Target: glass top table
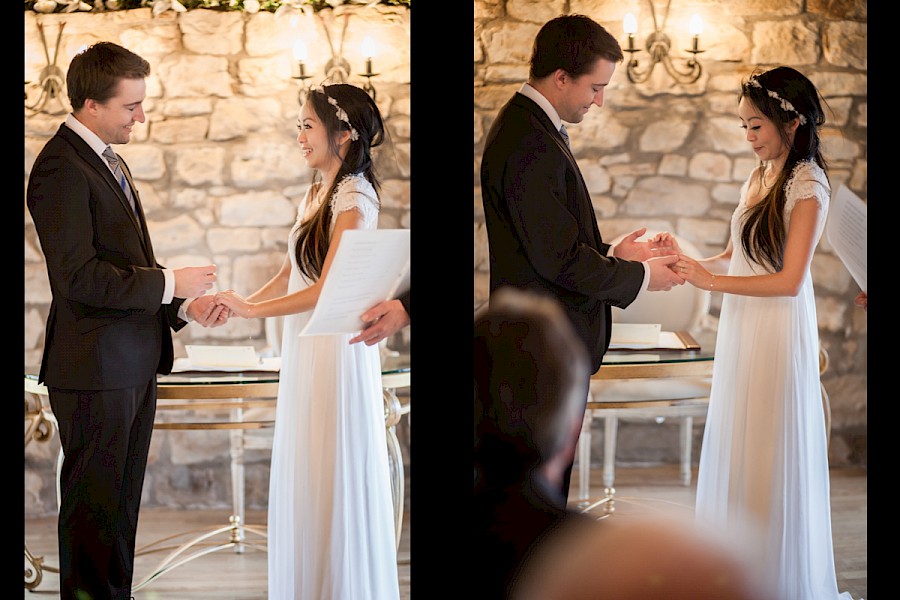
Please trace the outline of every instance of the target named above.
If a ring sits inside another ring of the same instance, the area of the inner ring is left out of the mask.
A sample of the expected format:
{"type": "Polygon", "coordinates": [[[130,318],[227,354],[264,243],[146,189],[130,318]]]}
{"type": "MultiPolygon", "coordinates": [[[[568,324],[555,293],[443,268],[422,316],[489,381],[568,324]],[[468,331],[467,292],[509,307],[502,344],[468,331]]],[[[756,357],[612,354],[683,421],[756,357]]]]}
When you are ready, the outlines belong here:
{"type": "MultiPolygon", "coordinates": [[[[157,413],[154,428],[160,430],[230,430],[230,449],[233,510],[228,524],[203,533],[178,546],[149,574],[132,587],[136,591],[170,570],[210,552],[226,548],[242,553],[245,547],[266,551],[266,526],[244,523],[244,474],[243,451],[246,446],[245,431],[253,429],[266,429],[274,426],[279,370],[246,370],[242,371],[187,371],[158,376],[157,413]],[[228,536],[224,543],[213,545],[210,539],[221,534],[228,536]],[[247,534],[257,534],[258,540],[247,540],[247,534]]],[[[397,543],[399,547],[403,514],[405,475],[401,449],[395,427],[410,410],[410,402],[402,402],[396,391],[410,386],[411,365],[409,355],[386,355],[382,360],[382,380],[387,444],[397,543]]],[[[32,441],[48,442],[56,429],[56,422],[49,405],[47,388],[38,382],[39,368],[25,367],[25,447],[32,441]]],[[[33,591],[40,583],[43,571],[59,572],[31,553],[25,543],[25,588],[33,591]]],[[[135,550],[137,554],[173,550],[171,546],[160,545],[171,541],[171,537],[135,550]]]]}
{"type": "Polygon", "coordinates": [[[698,350],[611,350],[606,353],[600,368],[592,377],[586,412],[578,445],[578,482],[577,503],[587,511],[602,504],[607,515],[614,510],[614,490],[615,452],[618,418],[630,416],[681,417],[681,480],[690,482],[690,440],[684,437],[690,435],[693,417],[705,415],[708,404],[708,384],[713,372],[715,345],[714,340],[702,340],[698,350]],[[604,441],[603,464],[604,496],[597,502],[589,500],[592,421],[595,414],[604,418],[604,441]]]}
{"type": "Polygon", "coordinates": [[[592,380],[647,378],[692,377],[711,375],[714,356],[714,347],[704,348],[697,350],[609,350],[604,356],[601,368],[592,376],[592,380]]]}

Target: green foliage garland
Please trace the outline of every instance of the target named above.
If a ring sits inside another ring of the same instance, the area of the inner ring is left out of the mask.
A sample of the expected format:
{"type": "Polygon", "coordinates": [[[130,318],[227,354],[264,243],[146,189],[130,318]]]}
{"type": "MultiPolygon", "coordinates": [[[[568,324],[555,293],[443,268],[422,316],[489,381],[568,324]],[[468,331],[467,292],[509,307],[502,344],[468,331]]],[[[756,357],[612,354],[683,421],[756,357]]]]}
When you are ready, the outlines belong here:
{"type": "MultiPolygon", "coordinates": [[[[274,12],[284,5],[310,9],[317,11],[343,5],[362,4],[372,4],[371,0],[197,0],[175,0],[187,10],[198,9],[205,9],[223,11],[274,12]]],[[[44,13],[83,12],[104,12],[151,7],[166,10],[173,0],[25,0],[25,11],[32,11],[44,13]]],[[[411,0],[378,0],[376,4],[410,7],[411,0]]]]}

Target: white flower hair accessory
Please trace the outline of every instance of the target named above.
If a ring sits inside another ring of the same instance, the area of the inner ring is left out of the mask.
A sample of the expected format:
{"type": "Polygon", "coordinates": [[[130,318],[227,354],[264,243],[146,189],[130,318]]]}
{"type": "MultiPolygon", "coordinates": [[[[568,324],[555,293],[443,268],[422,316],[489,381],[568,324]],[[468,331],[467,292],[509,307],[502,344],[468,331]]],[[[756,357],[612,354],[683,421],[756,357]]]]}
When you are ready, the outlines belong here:
{"type": "Polygon", "coordinates": [[[312,89],[312,91],[322,93],[330,104],[335,107],[336,115],[339,120],[345,122],[348,126],[350,130],[350,136],[352,141],[355,141],[359,139],[359,132],[353,127],[345,110],[339,106],[337,100],[327,95],[323,86],[319,86],[312,89]]]}
{"type": "Polygon", "coordinates": [[[796,109],[790,102],[783,98],[775,91],[765,89],[756,77],[751,77],[748,81],[748,85],[761,89],[764,89],[769,96],[779,102],[782,109],[787,112],[793,112],[797,114],[801,125],[805,125],[807,121],[806,117],[798,111],[796,109]]]}

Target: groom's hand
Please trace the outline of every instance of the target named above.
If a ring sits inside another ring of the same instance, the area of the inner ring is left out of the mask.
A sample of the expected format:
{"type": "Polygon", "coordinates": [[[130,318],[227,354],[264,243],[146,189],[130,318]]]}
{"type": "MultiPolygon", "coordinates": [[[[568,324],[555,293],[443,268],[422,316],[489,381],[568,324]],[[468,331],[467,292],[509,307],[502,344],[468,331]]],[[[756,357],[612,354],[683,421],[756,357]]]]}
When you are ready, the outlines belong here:
{"type": "Polygon", "coordinates": [[[674,236],[668,232],[661,232],[648,241],[654,256],[662,256],[676,254],[683,254],[680,246],[674,236]]]}
{"type": "Polygon", "coordinates": [[[211,295],[203,295],[193,300],[187,310],[187,314],[191,319],[204,327],[216,327],[226,323],[230,314],[229,309],[223,305],[215,303],[215,296],[211,295]]]}
{"type": "Polygon", "coordinates": [[[679,260],[679,255],[669,255],[651,259],[646,261],[650,268],[650,279],[648,287],[648,291],[666,291],[677,285],[682,285],[685,281],[683,277],[671,267],[679,260]]]}
{"type": "Polygon", "coordinates": [[[350,344],[364,342],[367,346],[371,346],[392,335],[410,323],[410,317],[405,308],[399,299],[392,299],[380,303],[362,314],[361,318],[367,325],[365,329],[349,341],[350,344]]]}
{"type": "Polygon", "coordinates": [[[613,254],[615,257],[627,260],[644,261],[652,257],[653,253],[649,243],[645,242],[637,242],[636,240],[646,232],[646,227],[637,230],[627,235],[614,247],[613,254]]]}
{"type": "Polygon", "coordinates": [[[178,298],[185,298],[200,297],[213,287],[213,285],[216,281],[216,265],[208,265],[201,267],[185,267],[173,270],[175,281],[174,296],[178,298]]]}
{"type": "Polygon", "coordinates": [[[624,237],[614,248],[613,253],[615,257],[628,260],[645,261],[654,257],[681,254],[681,250],[674,236],[668,232],[660,232],[652,238],[642,242],[635,241],[646,233],[646,227],[643,227],[624,237]]]}

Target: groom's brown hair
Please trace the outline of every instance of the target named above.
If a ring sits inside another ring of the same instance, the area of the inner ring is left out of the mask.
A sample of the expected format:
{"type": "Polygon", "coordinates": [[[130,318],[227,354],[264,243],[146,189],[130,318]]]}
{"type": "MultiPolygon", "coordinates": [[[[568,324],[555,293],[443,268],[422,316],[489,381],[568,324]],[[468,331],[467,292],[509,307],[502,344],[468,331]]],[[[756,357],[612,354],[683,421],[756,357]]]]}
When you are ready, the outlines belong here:
{"type": "Polygon", "coordinates": [[[586,16],[576,14],[560,16],[546,23],[539,31],[534,42],[530,64],[530,77],[537,80],[546,76],[561,68],[574,77],[581,75],[591,70],[598,59],[603,58],[615,63],[621,62],[625,56],[617,40],[602,26],[586,16]]]}

